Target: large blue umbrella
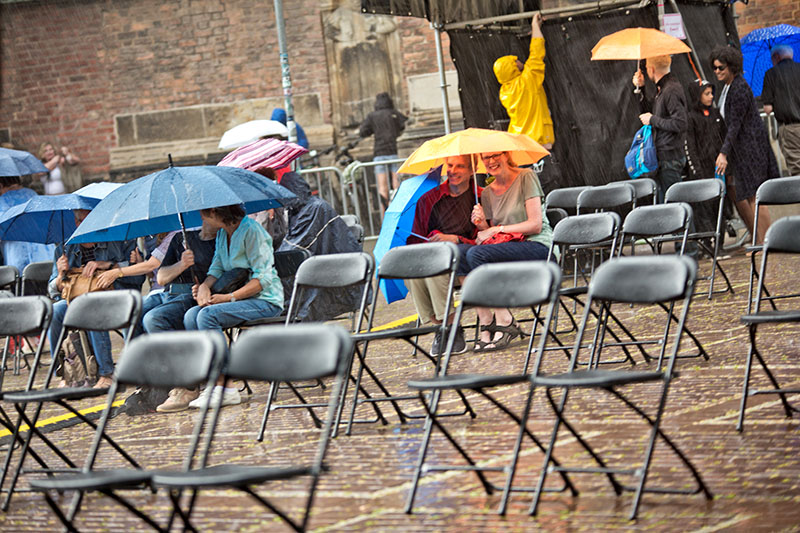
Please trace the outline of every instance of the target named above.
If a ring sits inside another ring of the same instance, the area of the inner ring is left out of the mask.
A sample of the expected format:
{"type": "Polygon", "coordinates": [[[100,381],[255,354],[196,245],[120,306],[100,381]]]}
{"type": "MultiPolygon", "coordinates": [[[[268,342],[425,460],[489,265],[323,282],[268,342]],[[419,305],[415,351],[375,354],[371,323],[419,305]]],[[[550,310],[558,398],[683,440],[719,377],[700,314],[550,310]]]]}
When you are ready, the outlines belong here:
{"type": "Polygon", "coordinates": [[[776,45],[787,45],[793,48],[795,58],[800,58],[800,27],[784,24],[754,30],[746,35],[740,40],[743,59],[744,76],[756,97],[762,93],[764,76],[767,70],[772,67],[771,50],[776,45]]]}
{"type": "Polygon", "coordinates": [[[171,167],[134,180],[111,192],[100,202],[84,220],[68,243],[122,241],[142,236],[202,225],[200,210],[230,205],[243,204],[246,212],[255,212],[283,206],[288,200],[297,198],[292,192],[259,174],[239,168],[215,166],[171,167]]]}
{"type": "Polygon", "coordinates": [[[32,242],[46,244],[59,243],[63,244],[72,235],[76,228],[73,211],[77,209],[91,210],[100,201],[81,197],[71,194],[36,196],[24,203],[12,207],[0,216],[0,240],[32,242]]]}
{"type": "MultiPolygon", "coordinates": [[[[440,166],[425,175],[416,176],[402,182],[386,211],[382,224],[380,234],[374,248],[373,253],[378,267],[383,256],[392,248],[406,244],[406,240],[410,236],[416,209],[416,203],[422,195],[439,185],[442,167],[440,166]]],[[[404,298],[408,292],[403,280],[381,280],[380,288],[388,304],[404,298]]]]}
{"type": "Polygon", "coordinates": [[[40,160],[28,152],[24,151],[9,149],[0,147],[0,177],[17,177],[37,173],[45,173],[49,171],[40,160]]]}

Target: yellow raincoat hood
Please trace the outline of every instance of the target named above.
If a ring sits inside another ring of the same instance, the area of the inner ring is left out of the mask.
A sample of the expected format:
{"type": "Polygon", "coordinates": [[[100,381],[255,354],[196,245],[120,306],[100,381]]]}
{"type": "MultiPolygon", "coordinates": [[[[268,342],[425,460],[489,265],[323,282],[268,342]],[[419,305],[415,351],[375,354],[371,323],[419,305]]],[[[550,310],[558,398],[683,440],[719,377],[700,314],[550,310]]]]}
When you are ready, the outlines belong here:
{"type": "Polygon", "coordinates": [[[528,135],[542,145],[554,142],[553,124],[543,86],[544,72],[545,43],[543,38],[531,38],[530,53],[522,72],[516,66],[517,57],[510,55],[501,57],[496,60],[493,67],[496,78],[501,85],[499,97],[510,118],[508,132],[528,135]]]}

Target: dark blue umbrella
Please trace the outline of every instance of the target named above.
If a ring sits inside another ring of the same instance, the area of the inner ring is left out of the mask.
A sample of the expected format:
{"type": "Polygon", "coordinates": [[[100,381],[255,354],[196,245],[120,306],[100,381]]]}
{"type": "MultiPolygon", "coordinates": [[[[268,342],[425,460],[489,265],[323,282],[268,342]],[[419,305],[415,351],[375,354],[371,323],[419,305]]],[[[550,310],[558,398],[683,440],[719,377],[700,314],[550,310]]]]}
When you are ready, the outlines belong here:
{"type": "MultiPolygon", "coordinates": [[[[442,167],[440,166],[427,174],[414,177],[403,181],[385,212],[379,236],[374,248],[373,253],[378,267],[383,256],[392,248],[406,244],[407,238],[412,235],[411,231],[415,215],[417,202],[422,195],[439,185],[442,167]]],[[[408,292],[403,281],[396,279],[381,280],[380,289],[388,303],[404,299],[408,292]]]]}
{"type": "Polygon", "coordinates": [[[40,160],[28,152],[24,151],[9,149],[0,147],[0,177],[16,177],[38,173],[45,173],[49,171],[40,160]]]}
{"type": "Polygon", "coordinates": [[[0,218],[0,240],[32,242],[46,244],[58,243],[62,244],[72,235],[76,228],[73,210],[80,209],[91,210],[100,201],[81,197],[73,194],[46,196],[36,196],[24,203],[9,208],[0,218]]]}
{"type": "Polygon", "coordinates": [[[132,181],[109,193],[84,220],[68,243],[122,241],[142,236],[202,225],[200,210],[231,205],[242,204],[246,212],[250,213],[283,206],[289,200],[297,198],[292,192],[257,173],[234,167],[211,166],[171,167],[132,181]]]}
{"type": "Polygon", "coordinates": [[[776,45],[786,45],[793,48],[795,58],[800,58],[800,27],[784,24],[774,26],[757,29],[747,34],[740,40],[743,59],[743,66],[744,76],[753,91],[754,96],[758,96],[762,93],[764,76],[767,70],[772,67],[771,50],[776,45]]]}

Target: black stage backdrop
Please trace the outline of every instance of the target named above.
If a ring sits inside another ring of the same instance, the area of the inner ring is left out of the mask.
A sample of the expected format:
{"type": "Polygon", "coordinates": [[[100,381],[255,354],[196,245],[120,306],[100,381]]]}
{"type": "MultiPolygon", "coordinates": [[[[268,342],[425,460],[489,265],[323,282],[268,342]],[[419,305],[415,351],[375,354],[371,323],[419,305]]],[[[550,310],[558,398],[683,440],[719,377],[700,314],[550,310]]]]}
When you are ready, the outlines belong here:
{"type": "MultiPolygon", "coordinates": [[[[556,140],[552,156],[547,159],[541,180],[546,192],[555,188],[582,185],[597,185],[628,179],[623,160],[635,132],[640,127],[638,103],[633,92],[631,78],[636,68],[636,61],[591,61],[591,48],[604,36],[628,27],[658,27],[656,6],[652,3],[644,8],[628,8],[569,17],[546,19],[543,26],[547,49],[545,87],[554,124],[556,140]]],[[[451,43],[450,53],[458,73],[461,105],[466,126],[505,129],[508,118],[498,98],[499,87],[492,70],[494,59],[511,53],[524,61],[528,54],[530,35],[520,36],[519,30],[497,31],[469,28],[448,31],[451,43]]],[[[739,47],[731,10],[723,1],[682,0],[678,2],[686,30],[692,39],[707,78],[715,82],[708,60],[709,53],[714,46],[728,44],[739,47]]],[[[364,0],[361,7],[368,12],[403,14],[403,8],[417,16],[432,18],[432,12],[451,12],[460,3],[455,0],[382,0],[364,0]]],[[[673,71],[684,86],[696,78],[686,54],[673,58],[673,71]]],[[[526,9],[538,9],[538,2],[526,0],[526,9]]],[[[459,15],[466,16],[462,11],[472,6],[472,2],[463,2],[459,15]]],[[[651,96],[655,87],[648,81],[646,89],[651,96]]],[[[450,20],[464,19],[451,15],[450,20]]],[[[502,12],[509,12],[505,3],[502,12]]]]}

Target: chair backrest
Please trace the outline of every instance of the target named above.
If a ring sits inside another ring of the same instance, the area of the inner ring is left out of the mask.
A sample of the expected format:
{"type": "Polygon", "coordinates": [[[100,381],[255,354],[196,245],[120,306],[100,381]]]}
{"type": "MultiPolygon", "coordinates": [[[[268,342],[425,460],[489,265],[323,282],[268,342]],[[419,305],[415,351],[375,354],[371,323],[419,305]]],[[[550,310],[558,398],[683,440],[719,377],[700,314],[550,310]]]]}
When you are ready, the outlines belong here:
{"type": "Polygon", "coordinates": [[[12,292],[16,292],[17,286],[16,287],[19,275],[18,269],[12,265],[2,265],[0,268],[0,288],[10,288],[12,292]]]}
{"type": "Polygon", "coordinates": [[[360,224],[360,220],[358,216],[354,214],[343,214],[345,215],[340,215],[340,218],[349,226],[361,225],[360,224]]]}
{"type": "Polygon", "coordinates": [[[767,231],[764,243],[765,252],[800,253],[800,216],[794,216],[784,217],[773,223],[767,231]]]}
{"type": "Polygon", "coordinates": [[[568,210],[574,210],[577,206],[577,198],[583,190],[590,188],[590,186],[579,186],[575,187],[572,187],[556,189],[547,194],[545,201],[546,208],[560,208],[568,210]]]}
{"type": "Polygon", "coordinates": [[[585,190],[580,193],[577,200],[577,211],[579,214],[587,210],[606,209],[610,209],[628,204],[633,202],[635,198],[635,189],[628,183],[610,187],[606,186],[592,187],[585,190]]]}
{"type": "Polygon", "coordinates": [[[655,204],[657,187],[656,183],[653,179],[641,177],[624,183],[628,183],[634,187],[636,200],[638,201],[649,196],[653,196],[653,202],[655,204]]]}
{"type": "Polygon", "coordinates": [[[579,245],[599,243],[616,237],[620,224],[620,218],[616,213],[610,212],[571,216],[561,221],[553,230],[553,243],[560,245],[579,245]]]}
{"type": "Polygon", "coordinates": [[[390,249],[383,257],[378,268],[378,277],[389,279],[409,279],[430,277],[450,272],[456,269],[459,254],[457,246],[448,242],[438,242],[407,245],[390,249]]]}
{"type": "Polygon", "coordinates": [[[0,298],[12,298],[16,297],[16,295],[10,291],[8,290],[0,290],[0,298]]]}
{"type": "Polygon", "coordinates": [[[0,298],[0,336],[23,335],[46,330],[52,317],[52,304],[50,300],[41,296],[29,296],[24,297],[0,298]]]}
{"type": "Polygon", "coordinates": [[[303,262],[296,271],[295,283],[302,286],[320,288],[340,288],[360,283],[370,279],[374,266],[374,261],[369,254],[361,252],[333,254],[314,256],[303,262]]]}
{"type": "Polygon", "coordinates": [[[349,230],[359,245],[363,246],[365,232],[363,226],[359,224],[348,225],[349,230]]]}
{"type": "Polygon", "coordinates": [[[796,203],[800,203],[800,175],[794,176],[770,179],[762,183],[758,188],[756,194],[756,204],[765,205],[780,205],[796,203]]]}
{"type": "Polygon", "coordinates": [[[208,379],[210,371],[216,369],[218,373],[227,356],[227,345],[223,336],[215,332],[205,331],[175,331],[144,335],[132,340],[124,349],[115,370],[115,376],[118,382],[140,386],[167,387],[192,387],[201,383],[208,379]]]}
{"type": "Polygon", "coordinates": [[[552,228],[556,226],[560,221],[569,216],[566,210],[562,208],[546,208],[546,214],[547,218],[551,227],[552,228]]]}
{"type": "Polygon", "coordinates": [[[522,262],[487,264],[479,267],[469,273],[462,286],[461,301],[463,305],[490,307],[533,307],[549,301],[558,289],[561,280],[560,269],[551,261],[522,261],[522,262]]]}
{"type": "Polygon", "coordinates": [[[724,198],[725,188],[722,181],[714,178],[709,179],[694,180],[675,183],[669,187],[665,194],[665,203],[678,202],[695,203],[724,198]]]}
{"type": "Polygon", "coordinates": [[[20,295],[26,295],[30,293],[32,285],[44,285],[49,281],[53,268],[53,261],[43,261],[28,264],[23,270],[21,280],[20,295]]]}
{"type": "Polygon", "coordinates": [[[297,248],[296,249],[280,251],[274,253],[274,260],[276,271],[279,277],[286,278],[295,275],[300,265],[312,255],[307,249],[297,248]]]}
{"type": "Polygon", "coordinates": [[[226,375],[231,378],[275,382],[293,382],[327,377],[342,371],[342,366],[348,359],[353,346],[349,334],[342,328],[333,324],[295,324],[287,327],[271,326],[250,329],[244,332],[231,347],[229,359],[226,369],[226,375]]]}
{"type": "Polygon", "coordinates": [[[627,303],[653,303],[674,301],[691,295],[696,277],[697,265],[693,259],[682,256],[669,255],[665,256],[647,256],[615,258],[604,263],[596,270],[589,286],[589,295],[591,299],[627,303]]]}
{"type": "Polygon", "coordinates": [[[138,321],[141,312],[142,302],[141,294],[131,290],[112,290],[99,292],[91,292],[81,295],[71,302],[67,309],[63,323],[65,328],[69,328],[96,331],[110,331],[129,328],[138,321]]]}
{"type": "Polygon", "coordinates": [[[626,216],[622,226],[622,234],[626,236],[653,236],[673,234],[687,231],[691,218],[691,207],[684,203],[650,205],[635,208],[626,216]]]}

